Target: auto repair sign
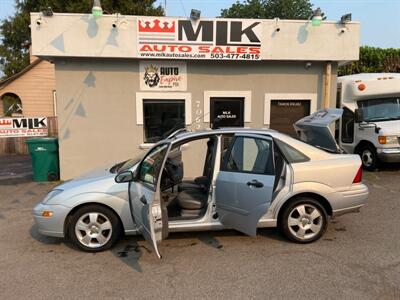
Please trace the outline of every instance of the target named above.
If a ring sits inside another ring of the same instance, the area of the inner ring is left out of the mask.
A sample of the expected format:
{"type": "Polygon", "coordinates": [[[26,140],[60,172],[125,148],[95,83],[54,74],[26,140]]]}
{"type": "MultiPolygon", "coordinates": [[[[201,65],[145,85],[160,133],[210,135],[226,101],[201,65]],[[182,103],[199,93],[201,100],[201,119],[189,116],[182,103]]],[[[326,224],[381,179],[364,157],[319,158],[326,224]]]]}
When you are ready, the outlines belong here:
{"type": "Polygon", "coordinates": [[[195,21],[184,19],[156,17],[138,17],[137,22],[138,54],[139,58],[207,59],[220,60],[260,60],[261,46],[261,22],[256,20],[224,19],[203,19],[195,21]]]}
{"type": "Polygon", "coordinates": [[[47,136],[48,134],[47,118],[43,117],[38,117],[34,118],[0,118],[0,138],[11,137],[22,137],[43,136],[47,136]]]}
{"type": "Polygon", "coordinates": [[[140,61],[140,89],[147,91],[185,91],[187,88],[187,81],[186,62],[168,61],[140,61]]]}

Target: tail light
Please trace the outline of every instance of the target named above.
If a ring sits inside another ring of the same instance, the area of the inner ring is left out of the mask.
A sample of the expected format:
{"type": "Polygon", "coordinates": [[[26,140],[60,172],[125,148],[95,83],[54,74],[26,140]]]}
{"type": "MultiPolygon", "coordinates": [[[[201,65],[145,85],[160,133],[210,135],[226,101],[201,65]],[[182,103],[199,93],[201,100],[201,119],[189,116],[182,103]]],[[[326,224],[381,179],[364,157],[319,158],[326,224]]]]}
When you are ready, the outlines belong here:
{"type": "Polygon", "coordinates": [[[362,180],[362,166],[360,166],[354,178],[353,183],[353,184],[358,183],[360,183],[362,180]]]}

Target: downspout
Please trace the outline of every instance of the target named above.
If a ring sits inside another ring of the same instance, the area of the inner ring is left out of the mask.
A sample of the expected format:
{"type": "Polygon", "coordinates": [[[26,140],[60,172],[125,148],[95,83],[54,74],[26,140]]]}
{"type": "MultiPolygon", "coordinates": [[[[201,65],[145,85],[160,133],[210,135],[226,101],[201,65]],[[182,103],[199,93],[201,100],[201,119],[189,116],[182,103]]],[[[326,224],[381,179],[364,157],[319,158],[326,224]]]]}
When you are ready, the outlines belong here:
{"type": "Polygon", "coordinates": [[[330,107],[331,89],[332,68],[332,63],[329,61],[326,63],[325,72],[324,91],[323,108],[328,108],[330,107]]]}

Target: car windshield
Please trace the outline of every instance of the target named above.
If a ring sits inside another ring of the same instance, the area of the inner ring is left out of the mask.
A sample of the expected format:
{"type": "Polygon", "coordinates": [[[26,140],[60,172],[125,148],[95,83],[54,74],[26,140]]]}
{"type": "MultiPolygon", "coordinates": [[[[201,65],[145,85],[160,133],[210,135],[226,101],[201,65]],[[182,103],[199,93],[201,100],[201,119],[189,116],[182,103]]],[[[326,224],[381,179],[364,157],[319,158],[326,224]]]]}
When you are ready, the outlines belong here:
{"type": "Polygon", "coordinates": [[[391,97],[389,98],[383,98],[363,100],[358,102],[358,106],[363,109],[364,120],[368,122],[379,121],[400,120],[400,97],[391,97]]]}
{"type": "Polygon", "coordinates": [[[125,161],[119,163],[114,165],[110,170],[111,173],[115,173],[124,171],[130,169],[139,162],[141,161],[144,156],[144,154],[147,152],[144,152],[129,160],[125,161]]]}

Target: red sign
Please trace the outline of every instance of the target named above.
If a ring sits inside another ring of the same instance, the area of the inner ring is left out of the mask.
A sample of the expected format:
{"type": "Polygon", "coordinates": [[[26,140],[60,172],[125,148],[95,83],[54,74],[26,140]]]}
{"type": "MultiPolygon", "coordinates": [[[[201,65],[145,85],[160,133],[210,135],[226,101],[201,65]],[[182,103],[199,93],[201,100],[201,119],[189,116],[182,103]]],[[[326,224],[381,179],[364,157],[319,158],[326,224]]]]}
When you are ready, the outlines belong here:
{"type": "Polygon", "coordinates": [[[138,19],[137,29],[138,43],[138,55],[142,58],[162,58],[185,59],[215,59],[238,60],[260,60],[261,46],[260,38],[261,36],[261,22],[254,20],[216,19],[211,20],[203,19],[195,22],[187,19],[176,19],[157,17],[142,17],[138,19]]]}

